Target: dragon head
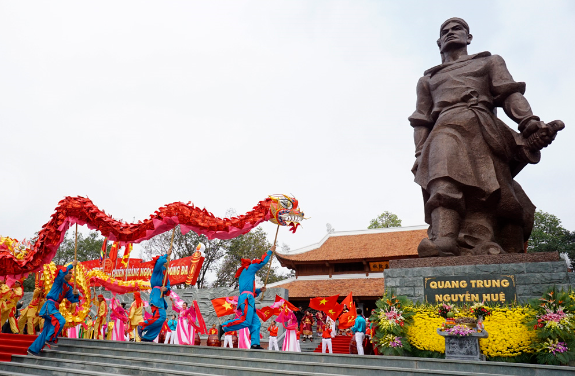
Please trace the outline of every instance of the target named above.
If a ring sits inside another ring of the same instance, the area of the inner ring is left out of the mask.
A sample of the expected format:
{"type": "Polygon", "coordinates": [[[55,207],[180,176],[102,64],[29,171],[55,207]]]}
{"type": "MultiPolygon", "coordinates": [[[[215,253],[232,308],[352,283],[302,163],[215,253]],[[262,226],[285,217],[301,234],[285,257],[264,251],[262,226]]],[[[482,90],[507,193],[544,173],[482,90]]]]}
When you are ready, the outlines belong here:
{"type": "Polygon", "coordinates": [[[298,200],[294,198],[283,194],[273,195],[269,196],[272,202],[270,206],[271,215],[270,222],[283,226],[290,226],[290,231],[295,232],[300,223],[304,218],[304,213],[300,210],[298,200]]]}

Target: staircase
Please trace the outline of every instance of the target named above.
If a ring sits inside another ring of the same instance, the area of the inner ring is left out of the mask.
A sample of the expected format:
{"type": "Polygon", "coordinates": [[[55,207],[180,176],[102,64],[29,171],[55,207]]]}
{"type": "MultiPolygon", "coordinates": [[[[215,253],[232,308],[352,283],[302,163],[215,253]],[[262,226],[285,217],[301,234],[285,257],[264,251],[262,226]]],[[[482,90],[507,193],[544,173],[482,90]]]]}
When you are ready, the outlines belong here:
{"type": "MultiPolygon", "coordinates": [[[[339,335],[332,338],[332,349],[334,354],[349,354],[349,345],[352,338],[353,337],[341,335],[340,337],[339,335]]],[[[313,352],[318,353],[322,353],[322,344],[320,339],[319,345],[315,348],[313,352]]],[[[326,347],[326,353],[328,350],[326,347]]]]}
{"type": "Polygon", "coordinates": [[[0,361],[9,362],[14,354],[25,355],[27,354],[27,349],[37,337],[36,335],[24,335],[14,334],[0,333],[0,361]]]}
{"type": "Polygon", "coordinates": [[[99,376],[124,375],[153,376],[163,375],[190,376],[220,375],[235,376],[252,375],[256,376],[299,375],[303,376],[354,375],[360,376],[373,375],[400,376],[476,376],[499,375],[532,376],[575,376],[575,369],[568,367],[558,367],[534,365],[521,365],[509,363],[462,361],[435,359],[383,356],[331,355],[312,353],[301,353],[235,349],[200,346],[165,345],[161,344],[105,341],[61,338],[57,349],[43,351],[41,357],[22,355],[12,355],[12,362],[0,362],[0,375],[22,376],[29,375],[56,376],[80,376],[95,375],[99,376]]]}

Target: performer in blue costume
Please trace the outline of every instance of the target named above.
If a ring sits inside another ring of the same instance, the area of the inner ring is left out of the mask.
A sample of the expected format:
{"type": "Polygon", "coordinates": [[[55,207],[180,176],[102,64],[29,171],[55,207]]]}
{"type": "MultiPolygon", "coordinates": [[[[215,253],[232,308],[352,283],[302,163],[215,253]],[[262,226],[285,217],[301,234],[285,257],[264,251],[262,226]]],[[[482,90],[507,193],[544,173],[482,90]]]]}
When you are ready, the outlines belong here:
{"type": "Polygon", "coordinates": [[[163,288],[164,273],[167,273],[167,257],[171,255],[171,249],[167,254],[160,257],[156,260],[150,282],[152,289],[149,302],[152,312],[152,318],[143,321],[138,327],[138,333],[141,337],[141,341],[148,342],[153,342],[154,340],[159,334],[166,318],[166,309],[168,306],[163,297],[170,294],[170,281],[168,276],[166,286],[163,288]],[[164,293],[162,297],[162,292],[164,293]]]}
{"type": "Polygon", "coordinates": [[[267,288],[255,289],[255,273],[259,270],[269,261],[273,251],[275,251],[275,245],[271,249],[266,252],[265,256],[260,259],[248,260],[250,259],[241,259],[242,265],[236,273],[235,277],[239,279],[239,286],[240,294],[238,300],[237,310],[241,312],[240,316],[234,319],[225,322],[222,326],[225,332],[229,332],[239,330],[243,328],[249,328],[251,339],[251,349],[263,349],[260,345],[260,331],[261,323],[256,313],[255,302],[255,298],[261,292],[265,292],[267,288]]]}
{"type": "Polygon", "coordinates": [[[47,343],[50,347],[57,347],[57,338],[64,327],[66,321],[59,311],[59,305],[65,297],[71,303],[79,303],[79,293],[77,289],[73,289],[69,282],[73,275],[70,271],[78,263],[75,261],[66,268],[58,270],[51,289],[46,297],[46,301],[40,311],[39,316],[45,318],[44,326],[41,333],[28,349],[27,354],[37,356],[47,343]]]}

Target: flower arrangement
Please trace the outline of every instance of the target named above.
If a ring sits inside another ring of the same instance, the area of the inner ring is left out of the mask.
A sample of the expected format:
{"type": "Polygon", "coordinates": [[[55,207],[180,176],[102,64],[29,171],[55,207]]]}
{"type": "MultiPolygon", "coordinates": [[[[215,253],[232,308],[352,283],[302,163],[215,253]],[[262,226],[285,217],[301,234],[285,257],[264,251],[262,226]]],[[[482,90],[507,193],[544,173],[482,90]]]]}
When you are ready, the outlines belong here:
{"type": "Polygon", "coordinates": [[[391,291],[387,291],[383,298],[376,302],[376,309],[370,318],[370,322],[377,322],[377,328],[374,335],[374,339],[379,351],[385,355],[403,355],[411,350],[409,343],[406,338],[406,324],[411,323],[413,314],[405,309],[411,304],[408,299],[404,297],[397,297],[391,291]]]}
{"type": "Polygon", "coordinates": [[[455,336],[468,336],[475,332],[475,330],[463,325],[454,325],[454,326],[447,328],[444,330],[447,334],[455,336]]]}
{"type": "Polygon", "coordinates": [[[566,364],[575,359],[575,320],[574,316],[575,308],[575,302],[567,291],[559,291],[554,287],[545,293],[543,297],[536,301],[531,302],[531,306],[536,312],[535,318],[529,324],[536,333],[537,339],[532,346],[538,362],[544,364],[566,364]]]}
{"type": "Polygon", "coordinates": [[[480,316],[481,317],[485,318],[491,314],[491,312],[489,308],[483,302],[479,303],[479,302],[470,307],[470,313],[476,317],[478,320],[480,316]]]}
{"type": "Polygon", "coordinates": [[[444,318],[453,317],[458,312],[457,307],[456,309],[454,305],[443,303],[439,305],[438,310],[438,315],[444,318]]]}

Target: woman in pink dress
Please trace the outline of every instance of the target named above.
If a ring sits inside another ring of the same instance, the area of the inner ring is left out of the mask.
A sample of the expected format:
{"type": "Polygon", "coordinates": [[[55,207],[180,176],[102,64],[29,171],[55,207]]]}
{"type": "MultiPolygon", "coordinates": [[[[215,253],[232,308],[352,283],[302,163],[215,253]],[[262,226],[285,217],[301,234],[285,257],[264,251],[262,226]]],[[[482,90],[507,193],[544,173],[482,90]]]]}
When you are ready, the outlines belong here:
{"type": "Polygon", "coordinates": [[[181,306],[176,303],[172,300],[172,309],[179,314],[178,322],[176,330],[176,335],[174,343],[179,344],[194,345],[195,339],[196,330],[199,330],[199,328],[196,324],[196,312],[194,307],[188,307],[187,302],[182,302],[181,306]]]}
{"type": "Polygon", "coordinates": [[[110,319],[114,322],[111,339],[117,341],[125,341],[125,325],[128,321],[128,316],[126,311],[124,307],[126,303],[123,303],[120,305],[116,298],[113,298],[110,305],[110,319]]]}
{"type": "MultiPolygon", "coordinates": [[[[283,320],[282,324],[286,330],[282,348],[282,351],[288,351],[301,352],[299,341],[297,337],[298,323],[297,318],[291,310],[286,313],[281,313],[286,316],[287,320],[283,320]]],[[[280,319],[280,317],[277,318],[280,319]]]]}

